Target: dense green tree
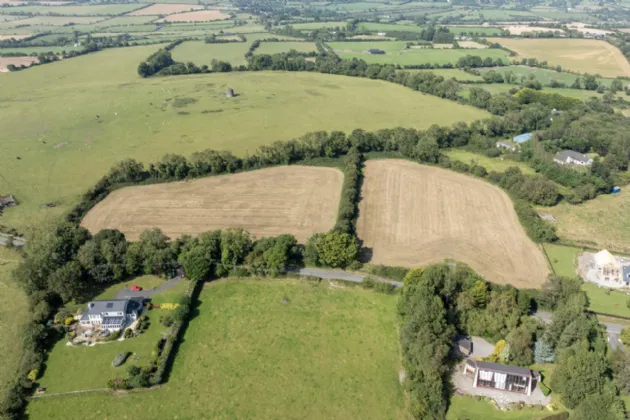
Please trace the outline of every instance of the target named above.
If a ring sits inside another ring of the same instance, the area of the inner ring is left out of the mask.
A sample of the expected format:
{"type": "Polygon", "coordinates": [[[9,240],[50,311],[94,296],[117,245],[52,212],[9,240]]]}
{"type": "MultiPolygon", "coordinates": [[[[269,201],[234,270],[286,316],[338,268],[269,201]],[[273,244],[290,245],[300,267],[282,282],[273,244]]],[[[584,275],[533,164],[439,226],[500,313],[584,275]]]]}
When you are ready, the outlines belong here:
{"type": "Polygon", "coordinates": [[[357,240],[354,236],[347,233],[337,232],[331,232],[323,234],[316,234],[310,237],[307,242],[304,257],[307,263],[317,265],[321,265],[333,267],[344,267],[356,260],[360,248],[357,240]]]}
{"type": "Polygon", "coordinates": [[[544,363],[553,363],[555,360],[555,353],[552,346],[542,339],[536,341],[534,348],[534,362],[539,364],[544,363]]]}
{"type": "Polygon", "coordinates": [[[85,282],[80,264],[76,261],[71,261],[53,272],[48,279],[48,289],[58,294],[65,303],[69,302],[73,299],[79,299],[81,295],[85,290],[87,286],[85,282]]]}
{"type": "Polygon", "coordinates": [[[246,256],[250,250],[252,245],[252,241],[248,232],[241,228],[233,228],[222,231],[220,236],[221,252],[221,262],[228,270],[243,262],[246,256]]]}
{"type": "Polygon", "coordinates": [[[592,394],[601,393],[606,382],[606,377],[607,367],[605,361],[600,353],[584,349],[580,349],[575,353],[571,354],[560,360],[554,371],[552,379],[551,386],[554,390],[562,395],[562,401],[568,408],[573,409],[577,407],[588,395],[592,394]]]}

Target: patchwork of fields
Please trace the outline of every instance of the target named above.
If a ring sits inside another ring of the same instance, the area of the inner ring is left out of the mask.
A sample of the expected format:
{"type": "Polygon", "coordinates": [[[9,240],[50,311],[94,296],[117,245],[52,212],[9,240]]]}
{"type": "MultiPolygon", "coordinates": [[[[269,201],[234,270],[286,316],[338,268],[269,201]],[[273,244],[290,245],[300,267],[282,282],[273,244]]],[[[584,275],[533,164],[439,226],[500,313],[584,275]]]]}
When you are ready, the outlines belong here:
{"type": "Polygon", "coordinates": [[[204,178],[193,181],[130,187],[115,191],[93,208],[82,221],[82,225],[94,233],[104,229],[119,229],[130,240],[136,240],[142,231],[155,227],[159,228],[171,239],[185,234],[193,235],[201,232],[236,227],[245,228],[256,237],[269,237],[287,233],[292,234],[303,244],[311,234],[329,231],[335,225],[344,175],[338,169],[300,166],[288,166],[265,169],[238,174],[204,178]]]}
{"type": "Polygon", "coordinates": [[[398,379],[399,363],[396,324],[396,297],[358,289],[332,288],[326,282],[318,285],[299,280],[229,279],[211,283],[201,293],[197,316],[192,319],[176,358],[168,383],[156,390],[118,395],[98,393],[33,401],[28,407],[27,414],[31,420],[120,418],[131,412],[142,413],[142,418],[320,418],[407,419],[402,388],[398,379]],[[285,297],[289,304],[281,303],[285,297]]]}
{"type": "Polygon", "coordinates": [[[459,121],[470,121],[488,116],[486,112],[432,96],[424,95],[401,86],[381,81],[312,73],[252,72],[180,76],[172,78],[139,79],[136,72],[137,64],[157,49],[156,45],[108,50],[6,75],[0,78],[3,107],[0,118],[4,138],[0,160],[3,176],[0,180],[0,191],[10,191],[18,197],[21,205],[6,211],[2,223],[27,232],[44,221],[57,218],[76,204],[79,196],[96,182],[116,162],[124,158],[134,158],[146,163],[157,161],[166,153],[188,154],[204,149],[229,150],[241,155],[255,151],[258,146],[280,140],[286,140],[317,130],[341,130],[347,132],[357,128],[372,130],[399,126],[425,128],[433,124],[447,125],[459,121]],[[226,87],[233,88],[239,97],[225,98],[226,87]],[[42,208],[45,203],[56,203],[56,208],[42,208]],[[50,80],[64,80],[51,85],[50,80]]]}
{"type": "Polygon", "coordinates": [[[526,235],[513,209],[512,201],[502,190],[486,182],[464,175],[439,168],[425,166],[403,160],[369,160],[366,165],[357,231],[365,246],[372,250],[372,264],[415,267],[438,262],[448,258],[464,262],[490,281],[501,284],[510,284],[516,287],[535,288],[541,286],[546,280],[548,272],[547,262],[540,250],[526,235]]]}

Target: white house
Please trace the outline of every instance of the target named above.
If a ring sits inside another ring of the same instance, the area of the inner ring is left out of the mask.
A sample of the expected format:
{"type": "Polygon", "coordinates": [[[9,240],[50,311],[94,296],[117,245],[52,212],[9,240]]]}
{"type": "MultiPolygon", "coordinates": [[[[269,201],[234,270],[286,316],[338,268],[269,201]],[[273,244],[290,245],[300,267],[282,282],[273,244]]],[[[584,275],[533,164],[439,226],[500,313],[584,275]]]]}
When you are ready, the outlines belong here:
{"type": "Polygon", "coordinates": [[[593,267],[595,271],[594,275],[590,276],[589,279],[603,286],[610,287],[626,287],[630,286],[630,261],[617,257],[616,257],[606,250],[602,250],[593,256],[593,267]]]}
{"type": "Polygon", "coordinates": [[[495,143],[495,147],[500,148],[506,149],[514,152],[518,150],[518,147],[507,142],[502,142],[500,141],[495,143]]]}
{"type": "Polygon", "coordinates": [[[540,380],[540,373],[534,372],[530,369],[516,366],[511,366],[467,359],[464,365],[464,375],[473,378],[473,388],[485,388],[502,391],[506,391],[524,394],[531,396],[533,391],[540,380]]]}
{"type": "Polygon", "coordinates": [[[105,329],[111,332],[119,331],[126,325],[136,320],[141,312],[143,306],[141,300],[129,299],[116,299],[114,300],[105,300],[93,301],[89,303],[87,308],[83,313],[79,323],[84,326],[93,326],[96,328],[105,329]]]}
{"type": "Polygon", "coordinates": [[[584,166],[588,166],[593,163],[593,159],[581,153],[569,150],[564,150],[556,154],[554,158],[554,162],[564,165],[565,164],[570,164],[584,166]]]}

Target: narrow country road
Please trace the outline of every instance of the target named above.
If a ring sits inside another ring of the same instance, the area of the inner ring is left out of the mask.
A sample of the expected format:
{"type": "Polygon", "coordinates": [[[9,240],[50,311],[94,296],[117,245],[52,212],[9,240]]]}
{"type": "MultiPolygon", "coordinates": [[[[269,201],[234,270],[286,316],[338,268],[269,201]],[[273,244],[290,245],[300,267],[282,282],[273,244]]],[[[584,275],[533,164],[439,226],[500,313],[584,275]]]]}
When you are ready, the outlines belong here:
{"type": "Polygon", "coordinates": [[[401,282],[389,280],[372,276],[341,271],[315,268],[301,268],[296,271],[299,275],[320,277],[325,279],[349,281],[357,283],[361,283],[367,276],[379,281],[390,283],[396,287],[401,287],[405,284],[401,282]]]}

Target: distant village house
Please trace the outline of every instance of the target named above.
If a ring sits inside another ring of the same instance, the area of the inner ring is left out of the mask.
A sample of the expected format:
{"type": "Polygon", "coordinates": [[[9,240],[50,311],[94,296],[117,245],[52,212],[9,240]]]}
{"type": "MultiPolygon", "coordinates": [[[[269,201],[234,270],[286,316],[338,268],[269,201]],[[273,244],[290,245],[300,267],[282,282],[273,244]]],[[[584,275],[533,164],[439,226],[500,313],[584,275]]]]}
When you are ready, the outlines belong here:
{"type": "Polygon", "coordinates": [[[369,48],[368,53],[373,55],[378,54],[385,54],[385,51],[384,51],[380,49],[370,49],[369,48]]]}
{"type": "Polygon", "coordinates": [[[583,166],[588,166],[593,163],[593,159],[581,153],[569,150],[564,150],[556,154],[554,158],[554,162],[562,165],[567,164],[583,166]]]}

